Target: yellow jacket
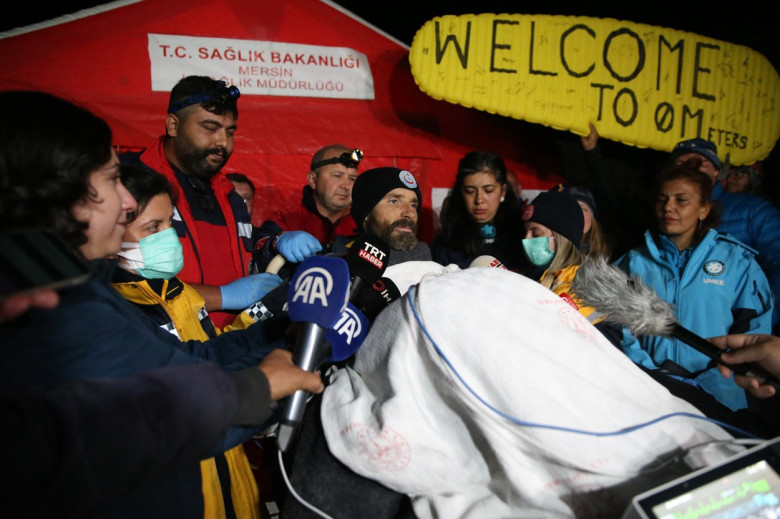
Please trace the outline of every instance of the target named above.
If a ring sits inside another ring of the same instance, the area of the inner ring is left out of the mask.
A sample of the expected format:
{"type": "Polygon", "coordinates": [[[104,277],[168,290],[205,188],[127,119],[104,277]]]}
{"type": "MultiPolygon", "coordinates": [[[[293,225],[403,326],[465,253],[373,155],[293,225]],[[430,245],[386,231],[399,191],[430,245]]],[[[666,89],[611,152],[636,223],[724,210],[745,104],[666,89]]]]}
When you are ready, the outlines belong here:
{"type": "Polygon", "coordinates": [[[574,265],[562,269],[555,272],[554,281],[551,290],[565,300],[581,314],[588,319],[590,323],[594,325],[604,320],[605,316],[595,310],[595,308],[583,305],[582,301],[571,289],[571,284],[575,277],[580,265],[574,265]]]}
{"type": "MultiPolygon", "coordinates": [[[[175,277],[170,280],[148,280],[118,269],[116,279],[134,279],[130,281],[114,282],[113,286],[128,300],[137,305],[164,329],[178,336],[180,340],[207,340],[223,332],[209,320],[204,300],[194,288],[175,277]]],[[[212,458],[201,461],[201,469],[205,519],[228,519],[224,500],[230,498],[236,517],[242,519],[260,519],[259,494],[256,482],[243,446],[239,445],[223,453],[224,461],[212,458]],[[223,484],[229,485],[230,496],[223,496],[223,484]]],[[[231,325],[224,329],[242,329],[255,322],[250,313],[245,311],[240,313],[231,325]]]]}

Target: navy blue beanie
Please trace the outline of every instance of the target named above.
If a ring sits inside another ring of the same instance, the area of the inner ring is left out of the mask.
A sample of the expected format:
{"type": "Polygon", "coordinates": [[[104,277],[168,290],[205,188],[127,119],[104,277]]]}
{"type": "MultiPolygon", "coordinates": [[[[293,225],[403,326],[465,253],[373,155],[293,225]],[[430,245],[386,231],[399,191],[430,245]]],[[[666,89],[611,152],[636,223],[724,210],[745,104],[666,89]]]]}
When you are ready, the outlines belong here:
{"type": "Polygon", "coordinates": [[[698,138],[694,138],[677,143],[674,148],[671,155],[671,160],[688,153],[696,153],[712,162],[719,171],[722,167],[722,163],[717,154],[717,148],[715,144],[704,139],[698,138]]]}
{"type": "Polygon", "coordinates": [[[584,217],[582,209],[576,200],[571,196],[561,191],[547,191],[539,194],[527,205],[523,212],[523,221],[539,223],[569,240],[578,248],[580,247],[584,226],[584,217]]]}

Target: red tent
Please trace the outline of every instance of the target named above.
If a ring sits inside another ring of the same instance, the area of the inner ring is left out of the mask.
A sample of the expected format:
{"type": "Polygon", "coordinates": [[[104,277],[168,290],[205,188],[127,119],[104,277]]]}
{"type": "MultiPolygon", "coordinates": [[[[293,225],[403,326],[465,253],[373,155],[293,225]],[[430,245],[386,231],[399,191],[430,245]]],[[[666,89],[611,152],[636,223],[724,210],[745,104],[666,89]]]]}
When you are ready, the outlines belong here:
{"type": "Polygon", "coordinates": [[[363,148],[366,158],[360,170],[391,164],[414,172],[425,196],[421,238],[429,241],[435,233],[431,190],[451,186],[460,156],[473,149],[486,149],[502,155],[525,189],[542,189],[560,181],[557,163],[551,153],[552,143],[528,123],[468,109],[430,98],[417,89],[409,69],[407,47],[329,1],[291,0],[145,0],[134,2],[118,2],[80,13],[84,15],[0,38],[0,89],[34,89],[47,91],[72,99],[106,119],[114,130],[116,146],[132,150],[148,146],[163,130],[168,92],[153,90],[154,66],[149,35],[228,39],[284,45],[304,45],[352,49],[366,57],[373,82],[373,99],[306,97],[286,95],[259,95],[244,91],[239,102],[240,117],[234,153],[225,169],[246,173],[257,185],[255,219],[257,224],[273,207],[297,204],[311,156],[319,147],[336,142],[363,148]]]}

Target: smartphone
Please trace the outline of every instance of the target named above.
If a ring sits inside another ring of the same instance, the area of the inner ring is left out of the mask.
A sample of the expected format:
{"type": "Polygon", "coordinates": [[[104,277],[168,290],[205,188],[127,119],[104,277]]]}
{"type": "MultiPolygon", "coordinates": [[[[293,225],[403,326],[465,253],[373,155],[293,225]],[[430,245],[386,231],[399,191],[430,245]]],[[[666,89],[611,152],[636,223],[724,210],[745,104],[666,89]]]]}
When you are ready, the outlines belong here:
{"type": "Polygon", "coordinates": [[[0,231],[0,302],[15,294],[33,293],[42,289],[58,289],[76,285],[85,281],[90,277],[91,271],[88,262],[58,236],[48,230],[27,228],[15,230],[0,231]]]}

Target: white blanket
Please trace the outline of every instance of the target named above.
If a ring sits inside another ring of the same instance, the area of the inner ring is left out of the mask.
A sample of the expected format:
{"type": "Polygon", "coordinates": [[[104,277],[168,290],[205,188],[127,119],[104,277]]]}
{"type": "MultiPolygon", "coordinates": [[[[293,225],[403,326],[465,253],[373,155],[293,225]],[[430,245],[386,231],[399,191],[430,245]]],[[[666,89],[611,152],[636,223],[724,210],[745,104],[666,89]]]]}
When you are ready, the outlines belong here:
{"type": "MultiPolygon", "coordinates": [[[[398,284],[411,293],[390,305],[378,317],[356,358],[354,369],[337,370],[324,395],[321,416],[328,445],[334,455],[354,471],[412,497],[416,514],[422,518],[618,517],[632,496],[678,474],[665,469],[649,470],[664,455],[717,439],[731,439],[728,433],[707,421],[680,415],[622,434],[595,436],[557,429],[612,433],[674,413],[702,414],[686,402],[677,398],[638,369],[572,307],[536,282],[502,269],[474,268],[465,270],[425,267],[424,262],[406,266],[398,284]],[[415,267],[420,285],[407,282],[415,267]],[[518,421],[544,426],[522,425],[518,421]]],[[[735,451],[724,446],[708,453],[710,462],[723,459],[735,451]]]]}

